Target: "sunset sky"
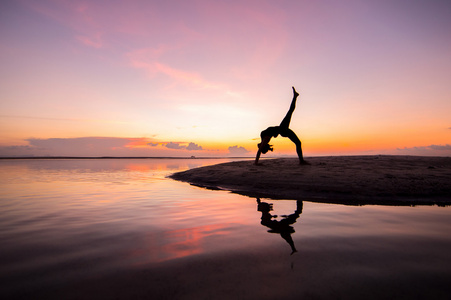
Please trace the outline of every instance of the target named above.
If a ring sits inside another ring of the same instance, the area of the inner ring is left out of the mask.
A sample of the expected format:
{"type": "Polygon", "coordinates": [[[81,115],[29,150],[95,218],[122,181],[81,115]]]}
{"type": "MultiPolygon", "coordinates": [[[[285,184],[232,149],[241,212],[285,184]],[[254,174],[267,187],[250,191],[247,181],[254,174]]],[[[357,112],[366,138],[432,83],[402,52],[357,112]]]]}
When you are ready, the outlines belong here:
{"type": "MultiPolygon", "coordinates": [[[[451,156],[451,2],[430,0],[348,1],[245,1],[207,0],[161,1],[132,0],[128,1],[7,0],[0,3],[0,156],[22,155],[119,156],[254,156],[260,133],[265,128],[279,124],[289,107],[292,95],[291,86],[295,86],[301,94],[290,126],[302,140],[305,156],[357,154],[402,154],[451,156]]],[[[274,155],[295,155],[294,145],[286,138],[273,139],[274,155]]]]}

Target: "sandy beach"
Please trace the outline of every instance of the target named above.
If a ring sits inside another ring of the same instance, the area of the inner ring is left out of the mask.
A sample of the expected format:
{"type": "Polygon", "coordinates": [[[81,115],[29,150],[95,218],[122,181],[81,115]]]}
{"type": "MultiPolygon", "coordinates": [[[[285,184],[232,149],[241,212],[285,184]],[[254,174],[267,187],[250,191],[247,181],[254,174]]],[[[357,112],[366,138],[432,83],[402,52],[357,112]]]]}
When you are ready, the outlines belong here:
{"type": "Polygon", "coordinates": [[[263,159],[259,165],[254,165],[253,160],[234,162],[203,167],[173,174],[171,178],[198,186],[213,189],[222,189],[253,197],[262,197],[276,199],[293,199],[356,205],[373,204],[396,205],[420,205],[424,204],[451,205],[451,157],[387,156],[332,156],[330,157],[313,157],[307,159],[310,165],[299,165],[297,158],[263,159]]]}

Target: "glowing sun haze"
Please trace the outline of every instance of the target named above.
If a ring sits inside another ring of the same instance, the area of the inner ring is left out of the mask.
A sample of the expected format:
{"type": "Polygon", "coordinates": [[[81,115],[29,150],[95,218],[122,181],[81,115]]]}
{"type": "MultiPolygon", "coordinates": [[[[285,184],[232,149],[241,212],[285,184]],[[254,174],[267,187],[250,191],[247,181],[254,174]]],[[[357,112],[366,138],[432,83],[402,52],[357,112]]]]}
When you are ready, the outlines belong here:
{"type": "MultiPolygon", "coordinates": [[[[99,156],[194,156],[254,155],[261,131],[269,126],[279,125],[291,102],[291,86],[295,86],[301,95],[290,126],[302,141],[305,155],[364,154],[390,154],[451,155],[451,2],[394,0],[385,1],[119,1],[20,0],[0,2],[0,101],[0,156],[42,155],[99,156]]],[[[293,143],[281,137],[273,140],[276,155],[296,155],[293,143]]]]}

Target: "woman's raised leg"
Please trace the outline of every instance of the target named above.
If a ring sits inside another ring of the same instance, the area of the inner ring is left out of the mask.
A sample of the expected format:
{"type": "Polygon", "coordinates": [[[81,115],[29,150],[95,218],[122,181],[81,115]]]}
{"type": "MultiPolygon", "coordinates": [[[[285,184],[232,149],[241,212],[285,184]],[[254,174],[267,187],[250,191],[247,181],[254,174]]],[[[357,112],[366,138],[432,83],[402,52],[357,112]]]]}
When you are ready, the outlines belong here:
{"type": "Polygon", "coordinates": [[[295,89],[296,88],[292,87],[293,91],[293,97],[289,110],[286,115],[282,121],[279,126],[282,129],[288,129],[291,121],[291,118],[296,106],[296,102],[297,98],[299,95],[295,89]]]}

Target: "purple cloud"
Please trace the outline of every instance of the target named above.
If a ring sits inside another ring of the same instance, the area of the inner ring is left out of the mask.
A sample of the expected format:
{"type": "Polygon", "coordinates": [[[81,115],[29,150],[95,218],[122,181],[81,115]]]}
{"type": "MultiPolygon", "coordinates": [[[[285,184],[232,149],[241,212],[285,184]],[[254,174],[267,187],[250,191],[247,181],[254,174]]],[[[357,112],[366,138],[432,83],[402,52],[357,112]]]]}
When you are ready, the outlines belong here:
{"type": "Polygon", "coordinates": [[[199,145],[194,143],[190,142],[188,146],[187,145],[186,150],[192,151],[193,150],[203,150],[202,146],[199,145]]]}
{"type": "Polygon", "coordinates": [[[404,152],[413,155],[424,155],[451,156],[451,146],[450,144],[442,145],[437,145],[431,144],[433,145],[423,146],[411,147],[397,148],[397,151],[402,152],[404,152]]]}
{"type": "Polygon", "coordinates": [[[128,138],[106,137],[82,137],[78,138],[56,138],[42,139],[32,138],[25,140],[29,145],[15,145],[0,147],[0,156],[10,157],[17,156],[71,156],[82,157],[105,156],[167,156],[169,150],[155,146],[162,143],[150,143],[144,138],[128,138]],[[147,145],[150,147],[136,147],[136,145],[147,145]]]}
{"type": "Polygon", "coordinates": [[[433,145],[427,146],[430,148],[434,150],[443,151],[451,151],[451,145],[447,144],[445,145],[433,145]]]}
{"type": "Polygon", "coordinates": [[[52,138],[46,139],[30,138],[24,141],[29,145],[13,145],[0,147],[0,157],[11,157],[50,156],[63,156],[86,157],[119,156],[117,157],[150,156],[166,156],[174,154],[174,150],[182,150],[180,154],[186,151],[205,151],[207,155],[210,153],[201,146],[192,142],[151,142],[146,138],[128,138],[106,137],[81,137],[77,138],[52,138]],[[162,145],[165,147],[156,147],[162,145]]]}
{"type": "Polygon", "coordinates": [[[166,144],[165,147],[171,149],[185,149],[186,147],[179,144],[181,143],[179,143],[170,142],[166,144]]]}
{"type": "Polygon", "coordinates": [[[248,153],[251,152],[244,148],[245,147],[235,145],[228,148],[230,154],[235,155],[243,155],[248,153]]]}
{"type": "Polygon", "coordinates": [[[101,148],[110,148],[123,147],[131,142],[129,139],[120,138],[102,137],[82,137],[78,138],[61,138],[39,139],[27,139],[30,145],[30,146],[45,149],[61,148],[62,149],[90,149],[98,147],[101,148]]]}

